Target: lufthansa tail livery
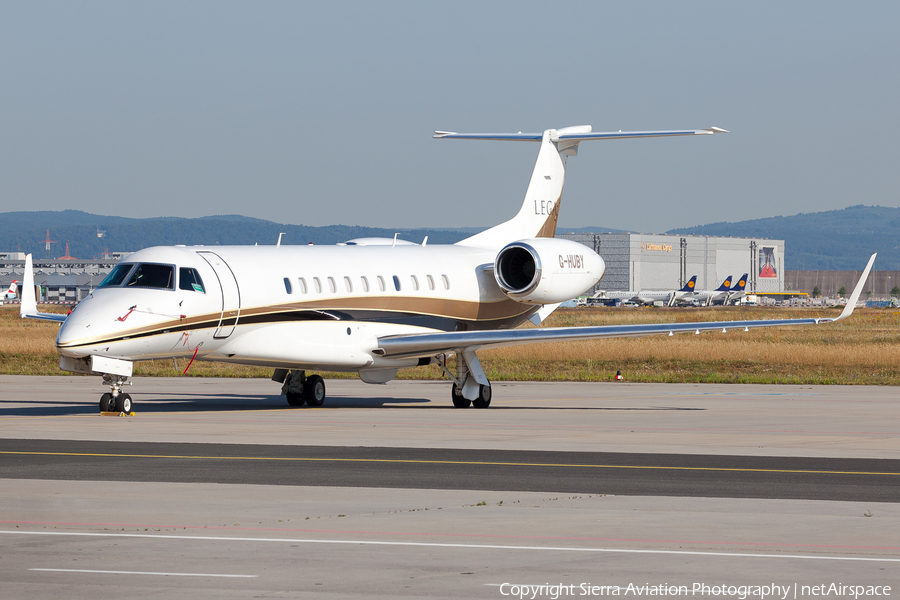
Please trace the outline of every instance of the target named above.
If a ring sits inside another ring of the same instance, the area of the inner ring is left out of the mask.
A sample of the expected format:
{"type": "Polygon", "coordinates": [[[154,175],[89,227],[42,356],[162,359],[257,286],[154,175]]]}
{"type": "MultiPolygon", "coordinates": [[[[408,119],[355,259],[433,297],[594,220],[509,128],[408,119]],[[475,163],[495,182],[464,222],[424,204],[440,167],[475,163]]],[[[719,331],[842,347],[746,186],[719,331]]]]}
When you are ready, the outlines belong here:
{"type": "MultiPolygon", "coordinates": [[[[32,293],[23,293],[20,316],[61,322],[56,342],[62,370],[101,374],[110,391],[100,397],[101,410],[132,411],[132,397],[122,391],[137,360],[181,358],[270,367],[291,405],[322,405],[326,386],[320,375],[306,375],[307,371],[355,372],[366,383],[384,383],[394,378],[399,368],[437,364],[452,382],[450,396],[455,407],[489,407],[492,389],[476,354],[481,348],[525,343],[627,336],[666,335],[683,332],[826,323],[838,319],[814,319],[515,329],[526,321],[540,322],[560,303],[580,295],[597,283],[605,272],[604,260],[590,248],[575,242],[555,238],[567,161],[584,141],[715,134],[722,129],[596,133],[587,125],[527,134],[475,134],[436,132],[435,138],[526,141],[539,144],[538,156],[521,208],[512,219],[452,245],[401,244],[393,240],[358,240],[335,246],[195,246],[151,247],[135,253],[117,265],[96,289],[67,316],[39,313],[32,293]]],[[[873,261],[873,257],[839,320],[850,315],[873,261]]],[[[27,256],[24,289],[34,289],[31,255],[27,256]]]]}

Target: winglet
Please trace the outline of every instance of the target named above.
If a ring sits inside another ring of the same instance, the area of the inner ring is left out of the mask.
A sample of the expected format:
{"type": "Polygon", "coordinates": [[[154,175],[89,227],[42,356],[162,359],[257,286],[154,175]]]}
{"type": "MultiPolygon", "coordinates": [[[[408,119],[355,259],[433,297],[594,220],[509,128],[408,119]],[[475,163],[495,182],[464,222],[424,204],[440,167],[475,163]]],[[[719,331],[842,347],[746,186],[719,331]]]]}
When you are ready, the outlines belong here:
{"type": "Polygon", "coordinates": [[[55,313],[43,313],[38,311],[35,290],[32,260],[32,255],[27,253],[26,257],[20,308],[20,317],[58,322],[65,321],[67,315],[55,313]]]}
{"type": "Polygon", "coordinates": [[[870,258],[858,282],[840,316],[833,320],[836,321],[848,317],[851,315],[860,296],[876,257],[878,253],[874,253],[870,258]]]}
{"type": "Polygon", "coordinates": [[[32,254],[26,254],[21,302],[20,307],[20,318],[26,318],[37,313],[37,305],[34,290],[34,278],[33,271],[32,254]]]}

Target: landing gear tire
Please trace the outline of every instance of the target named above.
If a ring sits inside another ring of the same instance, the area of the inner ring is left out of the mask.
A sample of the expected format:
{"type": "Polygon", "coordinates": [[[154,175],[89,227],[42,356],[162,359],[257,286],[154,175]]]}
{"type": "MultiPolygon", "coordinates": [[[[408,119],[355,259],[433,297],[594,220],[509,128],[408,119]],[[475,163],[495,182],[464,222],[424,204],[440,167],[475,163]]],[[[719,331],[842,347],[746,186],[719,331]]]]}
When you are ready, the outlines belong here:
{"type": "Polygon", "coordinates": [[[490,406],[492,394],[491,386],[479,385],[479,393],[478,397],[472,403],[475,408],[487,408],[490,406]]]}
{"type": "Polygon", "coordinates": [[[287,402],[291,406],[298,407],[304,405],[306,401],[304,395],[300,394],[290,393],[286,393],[287,402]]]}
{"type": "Polygon", "coordinates": [[[323,377],[316,375],[308,377],[304,385],[304,396],[308,405],[315,407],[320,406],[324,403],[326,395],[325,383],[323,377]]]}
{"type": "Polygon", "coordinates": [[[455,384],[451,390],[453,405],[457,408],[467,408],[471,406],[472,402],[464,397],[461,392],[455,384]]]}
{"type": "Polygon", "coordinates": [[[115,406],[117,412],[128,414],[132,412],[133,403],[132,398],[129,394],[120,394],[116,400],[115,406]]]}
{"type": "Polygon", "coordinates": [[[104,393],[100,399],[99,407],[101,412],[111,412],[115,411],[115,399],[111,393],[104,393]]]}

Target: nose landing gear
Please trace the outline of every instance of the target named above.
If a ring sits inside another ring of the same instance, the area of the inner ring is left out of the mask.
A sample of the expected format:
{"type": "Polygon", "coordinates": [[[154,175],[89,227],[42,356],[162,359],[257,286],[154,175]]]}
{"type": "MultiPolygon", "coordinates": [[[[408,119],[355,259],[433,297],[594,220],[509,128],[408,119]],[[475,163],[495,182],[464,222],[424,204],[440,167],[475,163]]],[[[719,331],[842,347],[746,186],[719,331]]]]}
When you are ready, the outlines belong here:
{"type": "Polygon", "coordinates": [[[100,399],[99,407],[101,412],[115,412],[128,414],[132,412],[133,408],[133,401],[130,395],[121,391],[122,385],[132,385],[132,383],[127,381],[128,377],[118,375],[104,374],[103,379],[104,384],[109,385],[111,391],[102,395],[100,399]]]}

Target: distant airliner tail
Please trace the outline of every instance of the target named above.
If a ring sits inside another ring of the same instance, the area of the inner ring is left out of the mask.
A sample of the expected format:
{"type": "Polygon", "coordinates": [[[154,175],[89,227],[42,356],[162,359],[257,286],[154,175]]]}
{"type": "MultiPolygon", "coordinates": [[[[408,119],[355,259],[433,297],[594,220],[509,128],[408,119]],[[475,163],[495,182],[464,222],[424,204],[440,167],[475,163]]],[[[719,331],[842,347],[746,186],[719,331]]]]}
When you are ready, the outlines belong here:
{"type": "Polygon", "coordinates": [[[745,289],[748,277],[748,273],[744,273],[740,278],[730,290],[732,292],[741,292],[745,289]]]}
{"type": "Polygon", "coordinates": [[[730,274],[719,287],[713,290],[719,292],[726,291],[730,291],[732,278],[730,274]]]}
{"type": "Polygon", "coordinates": [[[676,291],[683,292],[693,292],[695,288],[697,276],[695,275],[690,278],[690,279],[682,288],[676,291]]]}

